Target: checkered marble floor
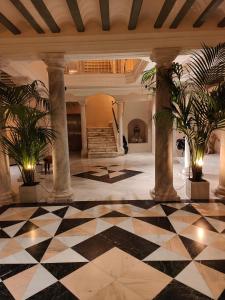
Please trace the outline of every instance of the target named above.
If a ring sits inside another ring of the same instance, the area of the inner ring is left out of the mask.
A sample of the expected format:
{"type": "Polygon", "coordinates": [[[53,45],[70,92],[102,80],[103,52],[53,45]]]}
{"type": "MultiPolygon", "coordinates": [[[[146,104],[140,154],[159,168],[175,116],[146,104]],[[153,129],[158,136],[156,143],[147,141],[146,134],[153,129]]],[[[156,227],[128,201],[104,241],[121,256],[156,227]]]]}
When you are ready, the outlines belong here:
{"type": "Polygon", "coordinates": [[[119,300],[164,299],[170,300],[209,299],[225,299],[225,204],[221,202],[210,202],[155,203],[151,201],[102,201],[92,202],[77,202],[66,205],[16,206],[0,207],[0,300],[23,299],[53,299],[68,300],[72,299],[119,300]]]}

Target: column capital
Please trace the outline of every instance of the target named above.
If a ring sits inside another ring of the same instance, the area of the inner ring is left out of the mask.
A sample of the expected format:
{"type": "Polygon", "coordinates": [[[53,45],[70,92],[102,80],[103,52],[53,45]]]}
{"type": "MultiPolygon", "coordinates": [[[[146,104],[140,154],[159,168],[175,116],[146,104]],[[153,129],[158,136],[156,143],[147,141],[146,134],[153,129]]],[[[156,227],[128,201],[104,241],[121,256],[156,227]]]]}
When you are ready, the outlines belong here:
{"type": "Polygon", "coordinates": [[[166,67],[170,65],[177,56],[179,53],[180,49],[178,48],[157,48],[153,49],[150,55],[150,59],[155,62],[156,62],[158,66],[164,66],[166,67]]]}
{"type": "Polygon", "coordinates": [[[43,54],[42,57],[43,60],[47,66],[48,69],[64,69],[65,66],[64,53],[45,53],[47,54],[43,54]]]}

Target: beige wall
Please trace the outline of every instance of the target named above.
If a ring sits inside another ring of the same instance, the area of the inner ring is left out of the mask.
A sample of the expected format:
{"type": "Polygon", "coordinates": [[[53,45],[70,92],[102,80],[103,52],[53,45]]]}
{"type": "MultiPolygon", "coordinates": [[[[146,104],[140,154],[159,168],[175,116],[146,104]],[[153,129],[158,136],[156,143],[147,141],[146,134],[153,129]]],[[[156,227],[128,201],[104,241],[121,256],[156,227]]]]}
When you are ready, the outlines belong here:
{"type": "Polygon", "coordinates": [[[108,127],[111,122],[113,121],[112,108],[112,101],[116,100],[111,96],[103,94],[99,94],[97,95],[87,97],[86,102],[86,117],[87,127],[108,127]]]}

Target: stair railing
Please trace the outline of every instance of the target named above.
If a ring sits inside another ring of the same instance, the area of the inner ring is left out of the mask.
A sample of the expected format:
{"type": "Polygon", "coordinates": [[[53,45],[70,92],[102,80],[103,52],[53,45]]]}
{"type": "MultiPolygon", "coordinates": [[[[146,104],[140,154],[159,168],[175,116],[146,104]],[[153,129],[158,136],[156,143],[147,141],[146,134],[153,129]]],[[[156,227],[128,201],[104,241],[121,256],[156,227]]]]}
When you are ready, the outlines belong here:
{"type": "MultiPolygon", "coordinates": [[[[116,142],[117,150],[118,153],[119,151],[119,127],[116,117],[115,112],[113,106],[112,107],[113,119],[113,120],[112,124],[115,138],[116,142]]],[[[112,101],[112,104],[113,105],[117,103],[112,101]]]]}

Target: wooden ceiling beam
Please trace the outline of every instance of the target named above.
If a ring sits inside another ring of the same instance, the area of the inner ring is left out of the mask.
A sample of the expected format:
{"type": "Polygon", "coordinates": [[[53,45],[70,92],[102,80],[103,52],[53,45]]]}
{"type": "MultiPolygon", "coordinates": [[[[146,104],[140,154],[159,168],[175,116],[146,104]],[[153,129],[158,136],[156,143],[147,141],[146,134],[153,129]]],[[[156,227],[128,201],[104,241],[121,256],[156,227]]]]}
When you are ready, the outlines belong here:
{"type": "Polygon", "coordinates": [[[170,28],[174,28],[173,29],[177,28],[184,18],[188,12],[189,11],[196,0],[186,0],[186,2],[185,2],[180,10],[177,15],[173,22],[171,23],[170,28]]]}
{"type": "Polygon", "coordinates": [[[46,32],[44,32],[44,31],[36,21],[23,4],[20,0],[10,0],[11,2],[21,14],[28,22],[36,32],[41,34],[46,32]]]}
{"type": "Polygon", "coordinates": [[[176,1],[177,0],[165,0],[160,12],[154,25],[154,28],[161,28],[169,14],[173,7],[176,1]]]}
{"type": "Polygon", "coordinates": [[[15,35],[21,34],[21,31],[7,18],[1,13],[0,14],[0,23],[12,33],[15,35]]]}
{"type": "Polygon", "coordinates": [[[142,5],[143,1],[144,0],[133,0],[130,16],[128,27],[129,30],[133,30],[136,29],[138,20],[142,5]]]}
{"type": "Polygon", "coordinates": [[[49,28],[50,29],[52,33],[58,33],[60,32],[60,28],[59,27],[52,16],[47,7],[43,1],[44,0],[31,0],[34,6],[49,28]]]}
{"type": "Polygon", "coordinates": [[[80,12],[79,6],[78,5],[77,0],[66,0],[68,7],[70,11],[71,17],[72,15],[73,20],[78,32],[84,32],[85,30],[85,29],[80,12]]]}
{"type": "Polygon", "coordinates": [[[224,1],[222,0],[212,0],[206,8],[194,23],[193,26],[193,27],[197,28],[202,26],[203,24],[213,11],[215,11],[219,5],[224,1]]]}
{"type": "Polygon", "coordinates": [[[100,10],[101,14],[102,26],[102,30],[106,31],[110,30],[110,26],[109,11],[109,0],[99,0],[100,10]]]}

